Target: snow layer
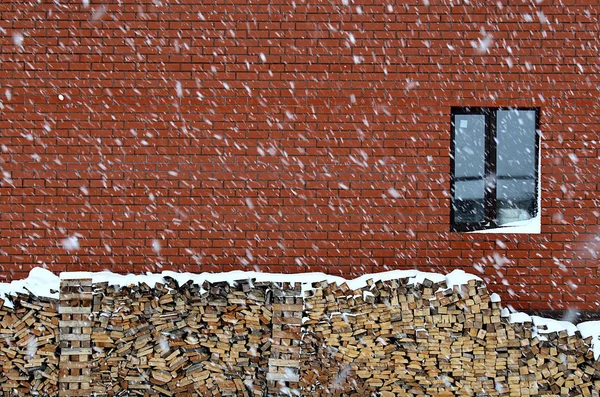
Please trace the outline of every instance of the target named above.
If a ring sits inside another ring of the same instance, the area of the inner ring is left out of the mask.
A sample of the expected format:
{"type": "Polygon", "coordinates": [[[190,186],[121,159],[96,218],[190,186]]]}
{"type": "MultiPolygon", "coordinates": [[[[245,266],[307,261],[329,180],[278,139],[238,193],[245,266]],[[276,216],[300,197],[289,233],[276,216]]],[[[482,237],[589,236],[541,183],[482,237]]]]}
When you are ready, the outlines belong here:
{"type": "Polygon", "coordinates": [[[515,312],[517,313],[511,313],[509,316],[509,322],[514,323],[519,323],[532,322],[532,320],[531,316],[530,316],[525,313],[515,312]]]}
{"type": "MultiPolygon", "coordinates": [[[[239,280],[245,280],[254,279],[259,282],[301,282],[305,291],[311,289],[312,283],[325,281],[338,284],[346,283],[350,289],[356,290],[366,286],[369,279],[376,281],[386,281],[394,279],[409,278],[409,284],[421,284],[427,279],[437,283],[446,281],[448,287],[467,284],[469,280],[482,280],[478,277],[460,270],[455,270],[446,275],[415,270],[397,270],[372,274],[367,274],[352,280],[347,280],[341,277],[319,273],[283,274],[235,271],[224,273],[182,273],[170,271],[165,271],[159,274],[149,273],[142,275],[127,274],[123,275],[106,271],[102,272],[64,272],[57,276],[51,272],[42,268],[35,268],[31,270],[28,278],[7,283],[0,283],[0,297],[17,293],[29,293],[44,297],[58,298],[58,292],[61,279],[80,279],[91,278],[95,284],[105,282],[109,284],[122,287],[144,283],[152,287],[157,283],[163,283],[166,276],[176,280],[181,285],[191,280],[201,286],[205,280],[212,283],[225,281],[232,284],[239,280]]],[[[532,322],[537,330],[536,336],[544,339],[544,334],[566,330],[571,335],[580,330],[583,337],[592,336],[592,347],[597,360],[600,356],[600,321],[583,322],[577,326],[567,321],[553,320],[518,312],[512,313],[506,308],[502,312],[502,317],[509,317],[509,321],[513,323],[532,322]]],[[[491,298],[493,302],[500,302],[500,296],[492,293],[491,298]]],[[[11,307],[11,302],[6,300],[5,305],[11,307]]]]}
{"type": "Polygon", "coordinates": [[[533,322],[537,329],[540,334],[546,334],[554,332],[567,331],[569,335],[574,335],[578,329],[575,325],[570,322],[551,319],[541,317],[537,316],[531,316],[533,322]]]}
{"type": "Polygon", "coordinates": [[[581,333],[584,338],[592,337],[591,346],[594,352],[594,356],[597,361],[600,356],[600,321],[590,321],[578,324],[577,327],[581,333]]]}
{"type": "Polygon", "coordinates": [[[449,287],[467,284],[469,280],[482,280],[478,277],[460,270],[454,270],[446,276],[436,273],[432,273],[415,270],[395,270],[391,271],[364,275],[352,280],[347,280],[341,277],[329,275],[322,273],[283,274],[240,271],[235,271],[223,273],[184,273],[169,271],[165,271],[161,273],[148,273],[144,275],[136,275],[132,274],[124,275],[107,272],[64,272],[60,274],[60,279],[80,279],[91,278],[94,283],[107,282],[111,285],[124,286],[141,283],[145,283],[151,286],[164,282],[164,277],[169,277],[176,280],[179,284],[183,284],[190,280],[199,285],[206,281],[213,283],[225,281],[232,284],[237,280],[243,280],[254,279],[258,282],[268,281],[275,282],[297,282],[302,283],[305,290],[310,289],[312,283],[326,281],[330,283],[347,284],[350,289],[359,289],[366,286],[369,279],[376,281],[385,281],[403,278],[409,278],[408,284],[422,284],[425,279],[435,282],[446,281],[449,287]]]}
{"type": "Polygon", "coordinates": [[[548,334],[554,332],[567,331],[568,335],[574,335],[578,330],[583,338],[592,337],[591,346],[596,360],[600,359],[600,321],[595,321],[583,322],[577,325],[567,321],[556,320],[537,316],[529,316],[528,314],[519,312],[511,313],[508,309],[504,308],[502,314],[504,317],[508,316],[511,323],[519,323],[532,322],[535,327],[534,336],[541,340],[546,340],[544,334],[548,334]]]}
{"type": "Polygon", "coordinates": [[[538,209],[538,215],[535,217],[527,220],[510,222],[506,224],[501,227],[490,229],[473,231],[469,233],[491,234],[493,233],[500,234],[541,234],[541,217],[538,209]]]}
{"type": "MultiPolygon", "coordinates": [[[[12,281],[11,283],[0,283],[0,298],[4,298],[4,296],[19,293],[28,294],[30,293],[37,296],[54,298],[58,300],[58,295],[60,280],[58,276],[47,270],[42,268],[35,268],[30,271],[29,277],[25,279],[12,281]]],[[[12,303],[6,300],[5,305],[12,308],[12,303]]]]}
{"type": "MultiPolygon", "coordinates": [[[[26,293],[29,291],[35,295],[58,298],[60,279],[92,279],[94,283],[105,283],[122,287],[144,283],[152,287],[157,283],[163,283],[166,276],[176,280],[180,284],[184,284],[190,280],[201,286],[205,280],[212,283],[225,281],[231,284],[238,280],[254,279],[259,282],[263,281],[278,282],[301,282],[304,290],[311,289],[312,283],[325,281],[339,284],[346,283],[350,289],[359,289],[366,286],[369,279],[376,281],[386,281],[394,279],[409,278],[408,284],[422,284],[426,279],[436,282],[446,281],[448,287],[467,284],[469,280],[482,280],[478,277],[467,273],[461,270],[455,270],[446,276],[436,273],[423,272],[416,270],[397,270],[372,274],[367,274],[352,280],[347,280],[341,277],[329,275],[322,273],[282,274],[239,271],[235,271],[224,273],[184,273],[169,271],[165,271],[161,273],[149,273],[140,275],[132,274],[122,275],[107,271],[101,272],[62,272],[59,277],[47,270],[40,268],[32,269],[28,278],[7,283],[0,283],[0,297],[18,292],[26,293]]],[[[11,305],[8,300],[5,305],[11,305]]]]}

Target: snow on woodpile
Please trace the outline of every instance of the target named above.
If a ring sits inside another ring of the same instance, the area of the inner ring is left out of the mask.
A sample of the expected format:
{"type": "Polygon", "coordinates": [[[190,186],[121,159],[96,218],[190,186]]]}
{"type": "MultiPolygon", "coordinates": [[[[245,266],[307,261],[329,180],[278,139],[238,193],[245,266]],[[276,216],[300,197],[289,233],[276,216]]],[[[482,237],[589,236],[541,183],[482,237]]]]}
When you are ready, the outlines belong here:
{"type": "MultiPolygon", "coordinates": [[[[372,280],[366,288],[354,291],[345,284],[323,284],[305,297],[305,305],[308,309],[304,323],[303,361],[300,375],[302,395],[370,395],[393,396],[418,395],[433,396],[493,395],[497,396],[564,395],[597,396],[600,389],[600,365],[590,348],[592,337],[583,339],[578,329],[572,324],[502,310],[498,296],[489,294],[481,280],[461,277],[459,282],[448,283],[452,278],[432,278],[423,278],[420,283],[409,283],[410,279],[372,280]]],[[[594,327],[590,324],[588,334],[594,334],[594,327]]]]}
{"type": "Polygon", "coordinates": [[[61,280],[92,279],[93,284],[90,388],[97,395],[117,395],[133,391],[165,396],[219,391],[220,395],[376,395],[385,396],[416,395],[572,395],[597,396],[600,389],[600,322],[587,322],[579,325],[503,310],[498,294],[490,294],[480,278],[458,270],[446,275],[409,270],[366,275],[353,280],[316,273],[293,275],[238,272],[215,274],[164,273],[139,275],[121,275],[110,273],[63,273],[58,277],[42,269],[34,269],[28,279],[0,285],[6,302],[0,301],[0,384],[3,392],[18,394],[30,387],[40,396],[55,393],[58,379],[58,312],[67,313],[56,301],[61,280]]]}
{"type": "MultiPolygon", "coordinates": [[[[52,298],[57,299],[60,281],[59,277],[55,275],[51,272],[45,269],[39,268],[35,268],[30,271],[29,277],[25,279],[12,281],[11,283],[0,283],[0,299],[5,299],[6,295],[29,294],[36,296],[52,298]]],[[[8,299],[5,303],[7,306],[12,307],[12,301],[8,299]]]]}

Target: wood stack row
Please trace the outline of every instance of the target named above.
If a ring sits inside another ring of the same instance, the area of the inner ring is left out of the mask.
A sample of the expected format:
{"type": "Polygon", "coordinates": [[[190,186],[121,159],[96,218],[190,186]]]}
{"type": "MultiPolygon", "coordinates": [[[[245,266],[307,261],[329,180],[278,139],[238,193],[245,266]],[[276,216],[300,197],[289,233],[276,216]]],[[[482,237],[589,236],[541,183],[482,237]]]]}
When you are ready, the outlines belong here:
{"type": "Polygon", "coordinates": [[[39,298],[33,295],[18,294],[10,298],[15,307],[7,307],[4,300],[0,296],[0,391],[2,396],[56,396],[58,389],[58,365],[57,342],[59,323],[57,308],[58,304],[54,299],[39,298]]]}
{"type": "Polygon", "coordinates": [[[533,324],[510,324],[502,317],[499,303],[492,302],[485,286],[473,280],[466,285],[449,288],[444,284],[426,280],[421,284],[411,286],[403,279],[384,282],[369,282],[368,286],[359,290],[350,290],[347,285],[317,283],[305,301],[307,321],[303,324],[306,332],[302,345],[302,362],[300,384],[303,395],[336,396],[462,396],[466,395],[505,396],[597,396],[600,389],[600,366],[589,349],[590,340],[583,340],[580,335],[569,336],[565,333],[533,336],[533,324]]]}
{"type": "Polygon", "coordinates": [[[500,303],[492,301],[485,286],[478,281],[450,288],[443,282],[437,283],[427,280],[414,286],[405,279],[371,282],[365,287],[354,291],[345,284],[315,283],[303,296],[301,284],[243,281],[180,285],[170,278],[152,288],[145,284],[122,288],[79,280],[63,281],[60,302],[19,294],[13,297],[14,309],[0,304],[0,390],[3,396],[95,395],[100,396],[357,396],[571,396],[600,397],[600,365],[590,350],[590,340],[564,332],[545,333],[530,323],[512,324],[501,315],[500,303]]]}
{"type": "Polygon", "coordinates": [[[98,395],[112,396],[127,393],[134,395],[190,396],[267,396],[266,373],[271,352],[272,290],[269,283],[256,283],[251,280],[242,280],[231,286],[225,282],[200,286],[189,283],[179,286],[173,279],[154,288],[143,285],[120,289],[103,285],[95,285],[94,311],[96,320],[91,339],[95,350],[94,360],[97,364],[92,373],[93,390],[98,395]]]}

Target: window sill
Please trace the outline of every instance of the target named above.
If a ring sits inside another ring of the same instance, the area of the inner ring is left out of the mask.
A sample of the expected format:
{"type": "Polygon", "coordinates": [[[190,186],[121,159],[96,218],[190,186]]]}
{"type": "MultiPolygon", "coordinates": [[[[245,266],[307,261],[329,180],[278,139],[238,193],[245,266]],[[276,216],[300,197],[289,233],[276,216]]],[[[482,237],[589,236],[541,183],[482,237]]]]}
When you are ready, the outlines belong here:
{"type": "Polygon", "coordinates": [[[541,218],[539,214],[535,217],[525,221],[518,221],[509,223],[501,227],[496,228],[492,229],[480,230],[468,232],[469,233],[494,234],[492,233],[501,234],[541,234],[541,218]]]}

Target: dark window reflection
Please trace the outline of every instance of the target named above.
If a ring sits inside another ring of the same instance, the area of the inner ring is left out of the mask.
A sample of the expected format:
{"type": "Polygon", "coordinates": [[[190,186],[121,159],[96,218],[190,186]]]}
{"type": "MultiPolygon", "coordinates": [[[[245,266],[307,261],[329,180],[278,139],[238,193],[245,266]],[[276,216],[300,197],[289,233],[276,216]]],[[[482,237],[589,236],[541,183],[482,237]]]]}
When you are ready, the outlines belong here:
{"type": "Polygon", "coordinates": [[[497,183],[496,200],[497,212],[497,224],[502,225],[512,222],[530,219],[536,215],[536,135],[535,110],[498,110],[496,115],[497,119],[496,133],[497,143],[497,183]]]}
{"type": "Polygon", "coordinates": [[[485,121],[485,115],[455,115],[454,121],[455,135],[455,178],[453,204],[454,208],[454,221],[458,223],[473,222],[483,222],[485,218],[485,121]]]}

